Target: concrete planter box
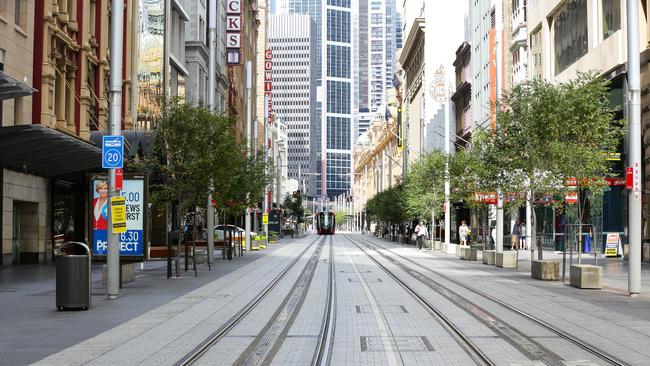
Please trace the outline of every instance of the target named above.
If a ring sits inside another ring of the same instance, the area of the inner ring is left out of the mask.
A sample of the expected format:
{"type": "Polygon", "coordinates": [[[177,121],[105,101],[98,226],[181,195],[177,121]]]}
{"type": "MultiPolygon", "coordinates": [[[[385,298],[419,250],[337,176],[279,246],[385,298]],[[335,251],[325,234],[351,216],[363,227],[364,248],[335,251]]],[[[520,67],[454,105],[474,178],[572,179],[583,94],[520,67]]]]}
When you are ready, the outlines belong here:
{"type": "Polygon", "coordinates": [[[471,248],[469,246],[465,246],[459,245],[456,249],[456,256],[463,260],[465,259],[465,253],[470,251],[471,248]]]}
{"type": "Polygon", "coordinates": [[[486,250],[482,252],[482,260],[483,264],[490,265],[495,265],[496,261],[496,251],[494,250],[486,250]]]}
{"type": "Polygon", "coordinates": [[[457,245],[456,248],[456,256],[462,258],[464,251],[465,250],[469,250],[470,248],[469,246],[465,245],[457,245]]]}
{"type": "Polygon", "coordinates": [[[504,251],[502,252],[496,253],[496,258],[495,263],[497,267],[502,268],[516,268],[517,255],[517,251],[504,251]]]}
{"type": "Polygon", "coordinates": [[[440,246],[440,251],[443,253],[447,253],[447,245],[445,243],[441,243],[440,246]]]}
{"type": "MultiPolygon", "coordinates": [[[[134,264],[121,264],[121,269],[122,283],[129,283],[135,281],[135,273],[134,264]]],[[[102,281],[103,285],[107,285],[107,265],[103,265],[102,270],[102,281]]]]}
{"type": "Polygon", "coordinates": [[[441,242],[439,241],[434,241],[434,245],[433,249],[436,250],[440,250],[441,248],[441,242]]]}
{"type": "Polygon", "coordinates": [[[650,243],[645,243],[644,245],[643,243],[642,257],[642,261],[646,262],[650,262],[650,243]]]}
{"type": "Polygon", "coordinates": [[[462,260],[471,261],[476,261],[478,256],[478,250],[475,248],[466,247],[468,248],[461,248],[461,258],[462,260]]]}
{"type": "Polygon", "coordinates": [[[575,265],[571,265],[570,270],[570,282],[571,286],[582,289],[602,289],[602,267],[591,265],[577,264],[575,265]]]}
{"type": "Polygon", "coordinates": [[[531,263],[531,277],[534,279],[545,280],[549,280],[554,281],[559,280],[559,261],[551,260],[533,260],[531,263]]]}
{"type": "Polygon", "coordinates": [[[447,247],[446,253],[449,254],[455,254],[457,253],[457,249],[458,245],[456,244],[451,243],[445,247],[447,247]]]}

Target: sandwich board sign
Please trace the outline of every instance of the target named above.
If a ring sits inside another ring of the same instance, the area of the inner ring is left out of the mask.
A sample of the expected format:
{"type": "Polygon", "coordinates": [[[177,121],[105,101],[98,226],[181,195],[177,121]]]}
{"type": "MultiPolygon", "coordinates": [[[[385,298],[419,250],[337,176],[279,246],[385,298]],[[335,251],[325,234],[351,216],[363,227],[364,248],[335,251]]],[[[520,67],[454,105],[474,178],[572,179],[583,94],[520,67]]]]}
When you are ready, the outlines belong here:
{"type": "Polygon", "coordinates": [[[608,233],[607,237],[605,249],[605,257],[616,257],[620,256],[622,252],[621,248],[620,235],[619,233],[608,233]]]}

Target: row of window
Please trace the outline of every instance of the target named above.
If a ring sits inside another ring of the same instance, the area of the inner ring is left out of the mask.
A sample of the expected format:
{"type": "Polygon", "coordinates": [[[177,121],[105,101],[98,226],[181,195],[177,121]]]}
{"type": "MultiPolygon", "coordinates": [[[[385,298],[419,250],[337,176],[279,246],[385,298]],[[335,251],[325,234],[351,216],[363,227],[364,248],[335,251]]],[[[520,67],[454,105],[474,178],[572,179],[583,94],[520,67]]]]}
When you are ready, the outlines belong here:
{"type": "Polygon", "coordinates": [[[334,42],[351,43],[351,17],[349,12],[329,9],[327,11],[327,40],[334,42]]]}
{"type": "Polygon", "coordinates": [[[288,43],[305,42],[309,42],[309,38],[269,38],[269,44],[277,43],[284,44],[288,43]]]}
{"type": "Polygon", "coordinates": [[[327,113],[350,114],[351,112],[351,88],[349,82],[327,80],[327,113]]]}
{"type": "Polygon", "coordinates": [[[292,67],[299,66],[307,66],[309,65],[309,61],[293,61],[285,62],[281,61],[279,62],[275,62],[273,63],[273,67],[284,66],[288,66],[292,67]]]}
{"type": "Polygon", "coordinates": [[[350,78],[351,67],[350,66],[351,62],[350,53],[350,47],[346,46],[328,45],[327,48],[327,55],[328,59],[327,70],[327,75],[331,77],[350,78]]]}
{"type": "Polygon", "coordinates": [[[349,150],[351,145],[350,133],[351,123],[349,118],[339,117],[327,117],[327,149],[344,150],[349,150]]]}
{"type": "Polygon", "coordinates": [[[350,0],[328,0],[327,3],[327,5],[339,7],[350,8],[350,0]]]}

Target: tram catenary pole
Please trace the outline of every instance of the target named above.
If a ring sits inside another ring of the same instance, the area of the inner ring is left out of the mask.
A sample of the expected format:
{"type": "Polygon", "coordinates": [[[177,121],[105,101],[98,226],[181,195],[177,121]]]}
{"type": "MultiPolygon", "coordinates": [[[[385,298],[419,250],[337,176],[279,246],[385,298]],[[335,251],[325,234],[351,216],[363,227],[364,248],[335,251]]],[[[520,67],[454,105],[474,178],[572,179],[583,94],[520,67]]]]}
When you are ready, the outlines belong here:
{"type": "MultiPolygon", "coordinates": [[[[109,102],[110,136],[121,136],[122,91],[123,29],[124,0],[113,0],[111,11],[111,31],[110,51],[111,55],[110,62],[110,83],[109,87],[110,97],[109,102]]],[[[112,222],[113,218],[109,207],[108,212],[107,245],[107,295],[109,299],[117,299],[119,292],[120,250],[119,236],[112,231],[112,222]]],[[[119,196],[120,192],[116,188],[116,168],[111,168],[108,173],[109,205],[111,204],[111,198],[119,196]]]]}
{"type": "Polygon", "coordinates": [[[633,188],[628,196],[629,204],[628,218],[629,248],[629,264],[628,285],[629,295],[635,297],[640,293],[641,281],[641,253],[642,227],[641,174],[642,170],[641,161],[641,141],[640,110],[640,77],[639,0],[627,0],[627,37],[628,59],[628,119],[629,123],[628,148],[628,166],[633,169],[633,188]]]}
{"type": "MultiPolygon", "coordinates": [[[[246,130],[247,136],[246,140],[247,146],[247,158],[251,159],[253,151],[252,145],[253,141],[252,136],[252,100],[253,70],[252,61],[247,61],[246,64],[246,130]]],[[[245,240],[248,252],[252,251],[251,230],[251,221],[252,217],[251,212],[251,207],[247,206],[245,217],[245,240]]],[[[251,193],[247,192],[247,201],[251,193]]]]}
{"type": "MultiPolygon", "coordinates": [[[[215,108],[216,66],[216,40],[217,18],[217,0],[210,0],[209,5],[209,32],[208,36],[209,50],[209,64],[208,68],[209,72],[209,76],[208,105],[211,111],[215,113],[215,108]]],[[[213,264],[214,254],[214,233],[215,209],[212,203],[212,192],[209,192],[209,195],[207,205],[207,234],[208,256],[208,262],[213,264]]],[[[212,180],[210,190],[212,190],[214,186],[212,180]]]]}

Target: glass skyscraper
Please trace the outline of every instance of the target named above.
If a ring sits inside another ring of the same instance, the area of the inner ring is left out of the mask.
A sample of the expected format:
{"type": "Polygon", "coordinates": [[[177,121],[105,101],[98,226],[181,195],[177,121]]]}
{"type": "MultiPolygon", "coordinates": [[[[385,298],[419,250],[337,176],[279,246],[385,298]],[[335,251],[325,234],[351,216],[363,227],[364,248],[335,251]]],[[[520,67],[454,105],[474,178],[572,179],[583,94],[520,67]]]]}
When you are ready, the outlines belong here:
{"type": "Polygon", "coordinates": [[[354,30],[354,24],[358,24],[359,0],[282,0],[277,3],[277,13],[292,13],[309,14],[317,25],[316,47],[321,51],[316,55],[316,74],[318,90],[317,108],[315,120],[311,122],[313,131],[318,132],[312,135],[310,167],[316,175],[316,195],[332,197],[351,191],[352,157],[352,139],[354,127],[354,119],[358,111],[358,102],[354,91],[359,89],[354,76],[359,74],[354,60],[359,51],[354,49],[358,42],[358,30],[354,30]]]}

